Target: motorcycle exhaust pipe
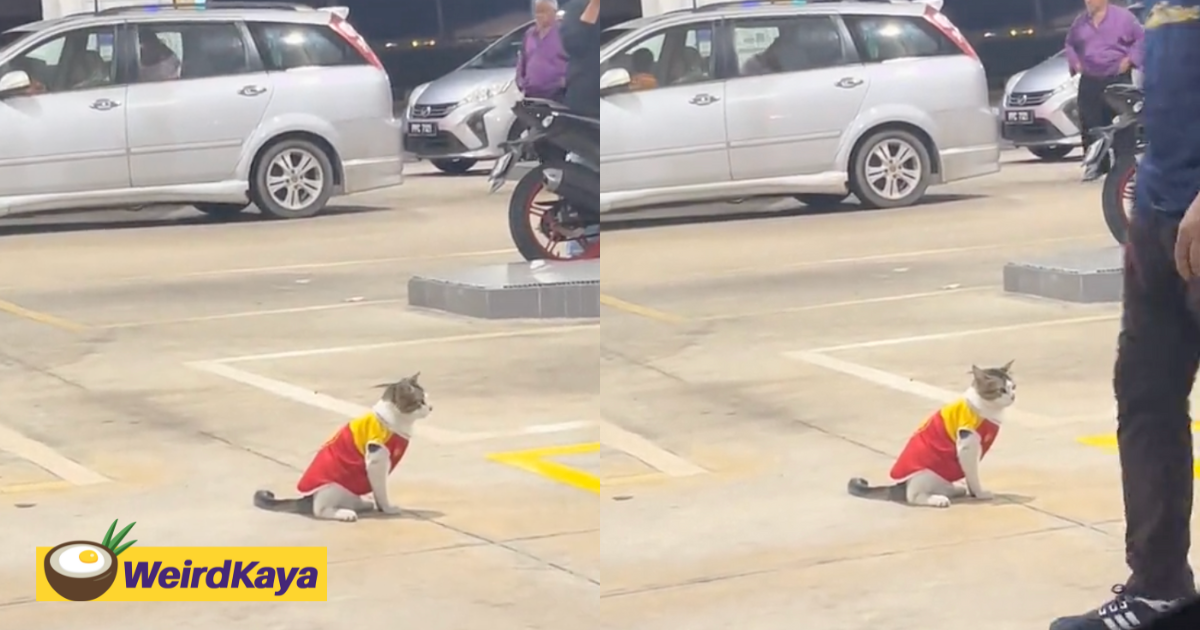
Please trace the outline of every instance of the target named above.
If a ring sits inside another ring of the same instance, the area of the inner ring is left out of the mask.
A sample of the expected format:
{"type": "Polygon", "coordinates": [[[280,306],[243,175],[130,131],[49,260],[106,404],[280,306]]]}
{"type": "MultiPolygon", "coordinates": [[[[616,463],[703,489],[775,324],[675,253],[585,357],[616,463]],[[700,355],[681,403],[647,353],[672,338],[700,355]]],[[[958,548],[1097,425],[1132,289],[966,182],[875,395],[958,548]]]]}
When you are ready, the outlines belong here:
{"type": "Polygon", "coordinates": [[[573,203],[589,208],[599,208],[599,188],[600,178],[599,173],[580,165],[568,163],[559,168],[546,168],[543,172],[543,178],[546,188],[573,203]]]}

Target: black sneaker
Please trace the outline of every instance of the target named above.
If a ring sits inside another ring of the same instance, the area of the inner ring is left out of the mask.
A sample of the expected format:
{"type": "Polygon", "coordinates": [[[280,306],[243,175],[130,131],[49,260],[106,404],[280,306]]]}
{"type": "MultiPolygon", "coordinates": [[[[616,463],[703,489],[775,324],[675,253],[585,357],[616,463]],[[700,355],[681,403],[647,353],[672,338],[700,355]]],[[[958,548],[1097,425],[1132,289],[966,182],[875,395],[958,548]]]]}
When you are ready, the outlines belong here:
{"type": "Polygon", "coordinates": [[[1113,588],[1114,598],[1099,608],[1082,615],[1058,618],[1050,626],[1050,630],[1137,630],[1144,629],[1180,604],[1182,600],[1169,601],[1147,599],[1126,594],[1123,586],[1118,585],[1113,588]]]}

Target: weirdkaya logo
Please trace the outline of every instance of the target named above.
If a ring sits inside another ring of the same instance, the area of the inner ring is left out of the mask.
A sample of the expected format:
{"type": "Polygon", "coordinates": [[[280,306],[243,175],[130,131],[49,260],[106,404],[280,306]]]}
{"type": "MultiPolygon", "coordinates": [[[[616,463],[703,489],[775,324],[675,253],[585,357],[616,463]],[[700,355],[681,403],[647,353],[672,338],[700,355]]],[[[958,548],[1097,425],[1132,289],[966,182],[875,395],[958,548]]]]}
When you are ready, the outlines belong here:
{"type": "Polygon", "coordinates": [[[135,540],[121,544],[134,525],[130,523],[114,535],[117,524],[115,520],[100,543],[78,540],[37,549],[36,600],[44,601],[327,601],[327,549],[320,547],[134,547],[135,540]]]}

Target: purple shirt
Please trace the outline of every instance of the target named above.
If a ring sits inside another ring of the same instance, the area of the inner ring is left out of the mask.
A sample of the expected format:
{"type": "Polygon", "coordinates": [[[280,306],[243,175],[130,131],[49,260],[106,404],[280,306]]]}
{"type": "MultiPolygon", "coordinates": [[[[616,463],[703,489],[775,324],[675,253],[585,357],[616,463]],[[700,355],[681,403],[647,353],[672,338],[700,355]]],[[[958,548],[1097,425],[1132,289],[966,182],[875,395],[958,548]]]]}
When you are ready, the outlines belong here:
{"type": "Polygon", "coordinates": [[[536,26],[530,27],[525,35],[518,63],[516,78],[517,87],[527,96],[539,98],[547,98],[556,96],[564,89],[567,66],[567,57],[563,47],[558,25],[554,24],[543,34],[539,34],[536,26]]]}
{"type": "Polygon", "coordinates": [[[1091,16],[1085,12],[1074,21],[1067,34],[1065,52],[1071,67],[1086,76],[1105,78],[1121,74],[1121,62],[1127,57],[1134,67],[1141,68],[1143,56],[1143,45],[1144,29],[1136,17],[1126,8],[1110,4],[1098,26],[1093,22],[1091,16]]]}

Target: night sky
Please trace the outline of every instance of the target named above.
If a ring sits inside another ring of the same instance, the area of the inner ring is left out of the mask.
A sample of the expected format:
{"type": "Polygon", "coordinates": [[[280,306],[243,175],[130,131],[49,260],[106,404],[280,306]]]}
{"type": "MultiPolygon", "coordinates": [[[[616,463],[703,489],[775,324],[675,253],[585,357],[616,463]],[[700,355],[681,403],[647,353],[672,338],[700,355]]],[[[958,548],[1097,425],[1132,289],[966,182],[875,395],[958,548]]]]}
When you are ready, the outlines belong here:
{"type": "MultiPolygon", "coordinates": [[[[366,35],[375,37],[410,36],[432,36],[437,34],[437,0],[334,0],[333,4],[351,7],[350,18],[354,25],[366,35]]],[[[515,11],[531,11],[530,0],[441,0],[448,30],[464,27],[515,11]]]]}

